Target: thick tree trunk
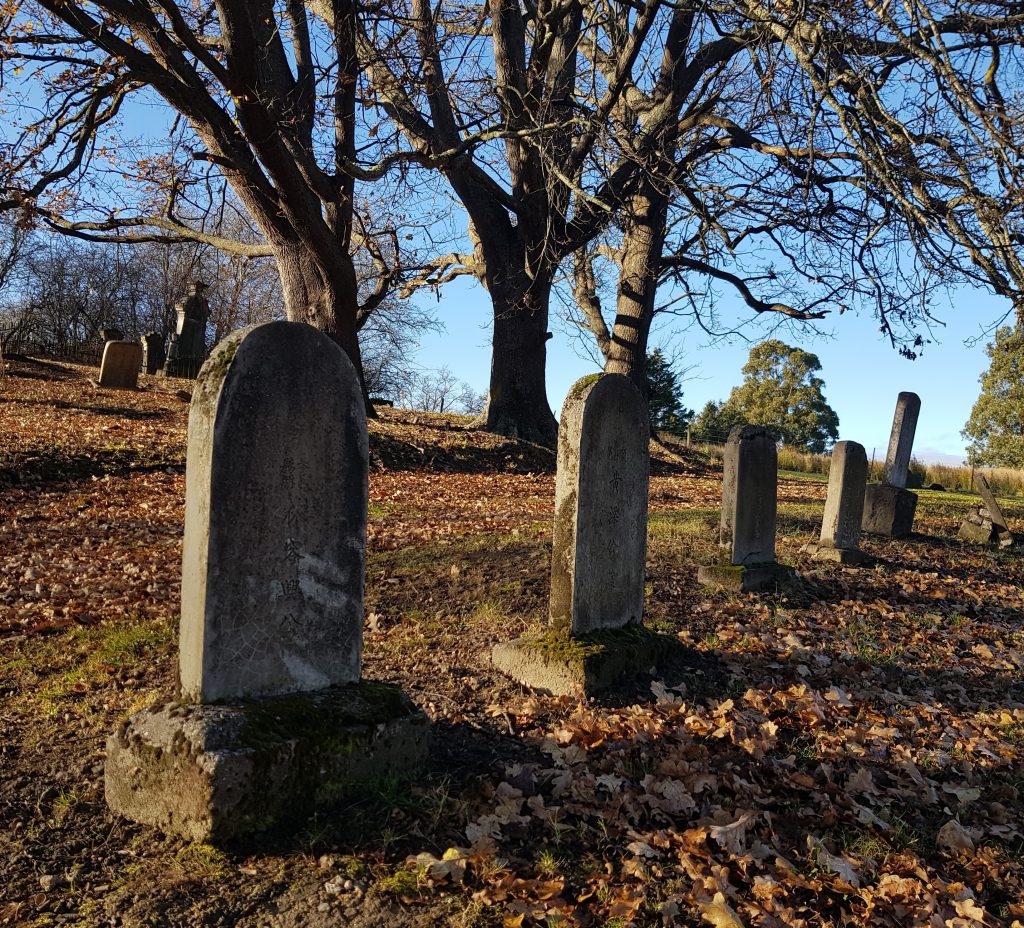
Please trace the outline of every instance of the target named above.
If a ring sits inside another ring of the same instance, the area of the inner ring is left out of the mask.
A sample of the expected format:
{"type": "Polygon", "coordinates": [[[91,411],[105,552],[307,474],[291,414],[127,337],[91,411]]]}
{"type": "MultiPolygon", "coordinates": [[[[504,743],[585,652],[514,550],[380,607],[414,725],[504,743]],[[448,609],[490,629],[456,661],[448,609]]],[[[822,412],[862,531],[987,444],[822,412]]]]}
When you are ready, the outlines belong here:
{"type": "Polygon", "coordinates": [[[654,313],[659,269],[667,219],[668,197],[649,183],[644,183],[638,193],[632,198],[627,212],[631,219],[623,238],[621,266],[616,308],[616,316],[606,357],[605,372],[628,375],[647,397],[646,361],[648,338],[654,313]]]}
{"type": "Polygon", "coordinates": [[[558,426],[549,406],[546,390],[546,343],[551,336],[547,329],[550,284],[534,281],[533,286],[524,292],[516,292],[511,288],[491,292],[494,315],[491,374],[487,406],[480,421],[486,431],[530,441],[553,448],[557,441],[558,426]]]}
{"type": "Polygon", "coordinates": [[[357,300],[357,278],[350,258],[345,254],[340,257],[335,273],[326,273],[310,248],[296,242],[272,244],[281,280],[287,318],[291,321],[305,322],[322,332],[339,345],[353,363],[360,383],[368,418],[378,418],[367,393],[356,322],[357,300]]]}

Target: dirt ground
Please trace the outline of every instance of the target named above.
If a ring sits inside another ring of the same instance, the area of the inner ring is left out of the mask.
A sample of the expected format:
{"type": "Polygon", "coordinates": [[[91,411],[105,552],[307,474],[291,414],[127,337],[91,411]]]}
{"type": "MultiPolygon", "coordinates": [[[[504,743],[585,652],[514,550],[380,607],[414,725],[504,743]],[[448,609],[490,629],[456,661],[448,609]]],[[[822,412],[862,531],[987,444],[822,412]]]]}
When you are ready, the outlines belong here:
{"type": "MultiPolygon", "coordinates": [[[[826,488],[822,480],[784,474],[780,482],[779,557],[799,570],[801,582],[761,596],[716,593],[695,584],[697,566],[714,558],[721,474],[684,449],[659,450],[653,467],[645,623],[682,641],[689,656],[659,680],[644,679],[591,703],[535,697],[492,671],[491,646],[542,626],[546,616],[554,456],[542,449],[472,432],[460,418],[391,412],[372,426],[364,673],[402,686],[435,723],[429,765],[287,827],[227,846],[193,845],[112,816],[103,800],[104,744],[121,718],[174,693],[184,475],[188,382],[144,378],[139,392],[98,390],[85,367],[13,359],[0,380],[0,879],[0,925],[480,926],[579,925],[592,926],[1024,925],[1024,594],[1021,553],[968,546],[954,537],[971,496],[922,491],[914,538],[864,541],[876,564],[855,570],[811,562],[798,549],[816,535],[826,488]]],[[[1024,500],[1007,500],[1010,525],[1024,531],[1024,500]]]]}

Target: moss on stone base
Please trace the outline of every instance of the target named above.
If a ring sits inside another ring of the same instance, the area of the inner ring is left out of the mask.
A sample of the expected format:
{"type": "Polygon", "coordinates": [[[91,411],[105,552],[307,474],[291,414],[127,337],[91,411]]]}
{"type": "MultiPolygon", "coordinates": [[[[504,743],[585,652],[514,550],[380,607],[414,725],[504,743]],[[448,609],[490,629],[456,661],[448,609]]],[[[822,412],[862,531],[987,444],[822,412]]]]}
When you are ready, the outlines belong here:
{"type": "Polygon", "coordinates": [[[105,790],[110,808],[126,817],[199,841],[220,840],[256,831],[306,815],[316,807],[357,791],[387,775],[406,771],[420,763],[427,752],[429,722],[398,688],[373,681],[315,692],[228,705],[163,704],[141,712],[129,719],[109,740],[105,790]]]}
{"type": "Polygon", "coordinates": [[[606,689],[630,677],[645,673],[656,673],[659,664],[667,658],[678,654],[683,649],[677,639],[654,632],[640,625],[630,625],[622,628],[602,630],[574,637],[563,629],[555,629],[543,635],[527,637],[495,647],[491,658],[498,669],[532,689],[554,695],[591,695],[606,689]]]}
{"type": "Polygon", "coordinates": [[[775,563],[751,565],[726,565],[718,564],[699,567],[697,581],[703,585],[735,592],[757,592],[773,590],[798,578],[793,568],[775,563]]]}

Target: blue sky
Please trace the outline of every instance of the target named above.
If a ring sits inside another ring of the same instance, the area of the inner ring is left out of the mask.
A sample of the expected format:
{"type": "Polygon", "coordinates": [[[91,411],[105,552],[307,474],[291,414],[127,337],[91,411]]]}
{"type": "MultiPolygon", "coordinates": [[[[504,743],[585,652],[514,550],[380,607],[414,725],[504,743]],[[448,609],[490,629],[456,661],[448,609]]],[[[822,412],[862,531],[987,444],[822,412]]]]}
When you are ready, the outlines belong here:
{"type": "MultiPolygon", "coordinates": [[[[827,399],[840,417],[840,438],[858,441],[883,459],[897,395],[902,390],[917,392],[922,401],[914,453],[920,460],[963,461],[965,444],[960,434],[979,391],[978,377],[987,367],[984,332],[1008,310],[1010,304],[980,291],[958,291],[949,305],[935,310],[945,326],[935,325],[921,355],[914,362],[901,357],[879,333],[877,322],[867,315],[838,314],[819,324],[820,336],[784,331],[772,335],[819,355],[827,399]],[[973,338],[978,342],[972,346],[964,343],[973,338]]],[[[482,393],[487,388],[490,360],[490,302],[482,287],[462,279],[443,292],[439,303],[429,300],[445,327],[444,333],[424,340],[416,358],[425,368],[446,367],[482,393]]],[[[738,382],[751,345],[741,340],[711,342],[705,334],[693,331],[674,334],[667,327],[654,334],[652,344],[669,341],[686,369],[684,404],[698,410],[708,401],[724,399],[738,382]]],[[[573,381],[598,369],[579,355],[565,331],[555,325],[548,356],[548,394],[555,414],[573,381]]],[[[733,319],[746,318],[741,309],[734,310],[733,319]]]]}

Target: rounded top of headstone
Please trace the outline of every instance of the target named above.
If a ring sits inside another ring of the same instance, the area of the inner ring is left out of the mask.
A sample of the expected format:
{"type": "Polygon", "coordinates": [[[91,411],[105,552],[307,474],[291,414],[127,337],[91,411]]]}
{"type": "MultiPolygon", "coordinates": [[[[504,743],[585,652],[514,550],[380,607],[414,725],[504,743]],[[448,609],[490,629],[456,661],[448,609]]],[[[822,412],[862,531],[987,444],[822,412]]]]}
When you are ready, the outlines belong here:
{"type": "Polygon", "coordinates": [[[733,427],[729,434],[728,443],[736,443],[760,439],[766,439],[775,444],[775,439],[766,427],[759,425],[744,424],[733,427]]]}
{"type": "Polygon", "coordinates": [[[919,395],[911,391],[901,391],[898,395],[898,404],[906,406],[907,405],[912,405],[920,407],[921,403],[919,395]]]}
{"type": "Polygon", "coordinates": [[[289,357],[293,364],[325,374],[331,368],[341,368],[340,376],[348,379],[357,377],[352,363],[343,350],[325,334],[305,323],[277,320],[243,328],[231,333],[216,346],[200,370],[193,393],[193,405],[204,402],[216,402],[225,379],[233,366],[240,361],[259,366],[268,354],[289,357]]]}
{"type": "Polygon", "coordinates": [[[636,384],[627,376],[615,373],[599,373],[580,378],[570,389],[563,404],[561,416],[562,423],[567,423],[571,420],[579,420],[585,416],[589,417],[592,410],[596,410],[609,404],[618,405],[625,404],[626,410],[631,407],[636,416],[638,426],[647,427],[646,401],[636,384]]]}
{"type": "Polygon", "coordinates": [[[842,453],[848,456],[864,457],[866,460],[866,450],[864,446],[856,441],[848,440],[837,441],[833,446],[832,454],[842,453]]]}

